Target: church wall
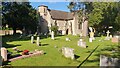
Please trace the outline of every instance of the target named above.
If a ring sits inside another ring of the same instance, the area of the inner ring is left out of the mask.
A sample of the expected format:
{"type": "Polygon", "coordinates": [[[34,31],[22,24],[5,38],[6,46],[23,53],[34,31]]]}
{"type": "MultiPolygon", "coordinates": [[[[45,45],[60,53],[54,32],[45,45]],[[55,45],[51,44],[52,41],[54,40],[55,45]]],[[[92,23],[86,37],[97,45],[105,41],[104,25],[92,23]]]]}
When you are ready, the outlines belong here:
{"type": "MultiPolygon", "coordinates": [[[[51,32],[50,28],[53,24],[54,26],[56,21],[58,28],[58,30],[62,32],[62,35],[65,35],[67,32],[66,31],[68,30],[68,34],[76,35],[81,33],[82,29],[79,29],[79,28],[78,24],[79,26],[78,19],[77,15],[76,14],[73,18],[73,20],[67,20],[69,21],[62,20],[58,20],[52,19],[50,13],[47,9],[48,8],[43,6],[39,7],[39,8],[38,12],[39,11],[41,16],[43,20],[43,21],[40,22],[41,30],[42,33],[44,33],[48,32],[48,29],[50,34],[51,32]],[[70,23],[71,23],[71,24],[70,25],[70,23]]],[[[84,33],[85,35],[87,31],[82,30],[84,31],[84,33]]],[[[86,30],[86,27],[83,28],[86,30]]],[[[85,23],[84,27],[86,25],[85,23]]]]}

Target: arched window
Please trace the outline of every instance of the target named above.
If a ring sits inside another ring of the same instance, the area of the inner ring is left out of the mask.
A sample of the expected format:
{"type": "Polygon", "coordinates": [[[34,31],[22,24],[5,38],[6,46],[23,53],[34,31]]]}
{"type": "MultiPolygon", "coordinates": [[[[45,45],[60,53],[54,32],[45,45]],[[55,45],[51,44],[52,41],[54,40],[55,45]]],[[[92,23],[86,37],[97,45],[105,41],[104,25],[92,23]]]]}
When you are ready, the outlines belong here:
{"type": "Polygon", "coordinates": [[[79,22],[78,24],[78,29],[81,29],[82,27],[82,26],[79,22]]]}

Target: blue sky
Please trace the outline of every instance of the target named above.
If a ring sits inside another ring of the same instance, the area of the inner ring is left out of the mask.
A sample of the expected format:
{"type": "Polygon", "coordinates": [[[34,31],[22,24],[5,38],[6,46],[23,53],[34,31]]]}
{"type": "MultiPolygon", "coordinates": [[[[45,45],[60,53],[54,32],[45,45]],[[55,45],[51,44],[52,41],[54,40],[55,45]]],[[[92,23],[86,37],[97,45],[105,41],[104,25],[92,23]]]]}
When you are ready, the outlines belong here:
{"type": "Polygon", "coordinates": [[[69,3],[70,2],[31,2],[31,5],[35,8],[37,9],[39,5],[44,5],[48,6],[49,9],[60,10],[69,12],[69,9],[67,7],[69,3]]]}

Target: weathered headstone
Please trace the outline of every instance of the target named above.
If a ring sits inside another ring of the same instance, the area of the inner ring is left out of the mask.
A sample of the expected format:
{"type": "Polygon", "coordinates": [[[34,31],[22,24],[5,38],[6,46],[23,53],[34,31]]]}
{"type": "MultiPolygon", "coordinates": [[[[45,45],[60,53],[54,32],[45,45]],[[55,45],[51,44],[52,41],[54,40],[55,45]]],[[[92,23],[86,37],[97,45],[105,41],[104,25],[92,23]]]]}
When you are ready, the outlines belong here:
{"type": "Polygon", "coordinates": [[[52,31],[51,34],[51,39],[55,40],[53,39],[55,39],[54,36],[54,31],[52,31]]]}
{"type": "Polygon", "coordinates": [[[62,50],[62,54],[67,58],[75,59],[73,58],[75,58],[74,55],[74,49],[67,47],[63,47],[62,50]]]}
{"type": "Polygon", "coordinates": [[[120,37],[118,36],[114,36],[112,39],[113,44],[114,43],[116,43],[120,42],[120,37]]]}
{"type": "MultiPolygon", "coordinates": [[[[102,55],[100,55],[100,65],[101,67],[105,66],[105,68],[110,67],[108,66],[119,66],[120,65],[119,60],[120,62],[120,59],[116,58],[113,58],[102,55]]],[[[115,68],[116,68],[117,67],[115,67],[115,68]]]]}
{"type": "Polygon", "coordinates": [[[41,38],[37,37],[37,44],[39,47],[40,43],[40,41],[39,43],[40,39],[41,38]]]}
{"type": "Polygon", "coordinates": [[[110,34],[109,30],[105,33],[107,33],[107,38],[106,36],[105,40],[110,40],[109,34],[110,34]]]}
{"type": "Polygon", "coordinates": [[[78,42],[78,46],[85,48],[86,48],[86,42],[84,42],[81,38],[78,42]]]}
{"type": "Polygon", "coordinates": [[[34,36],[31,36],[31,43],[34,43],[34,36]]]}
{"type": "Polygon", "coordinates": [[[3,47],[1,49],[1,55],[4,61],[7,61],[7,49],[3,47]]]}

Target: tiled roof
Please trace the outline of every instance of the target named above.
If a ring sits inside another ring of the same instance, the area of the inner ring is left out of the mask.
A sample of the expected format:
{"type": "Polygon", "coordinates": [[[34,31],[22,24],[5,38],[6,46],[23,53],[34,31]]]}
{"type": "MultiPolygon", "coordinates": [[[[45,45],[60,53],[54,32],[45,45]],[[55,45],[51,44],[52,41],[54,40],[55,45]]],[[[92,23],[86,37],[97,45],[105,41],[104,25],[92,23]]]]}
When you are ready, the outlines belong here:
{"type": "Polygon", "coordinates": [[[50,13],[53,19],[68,20],[73,19],[73,17],[72,13],[63,11],[55,10],[50,10],[50,13]]]}

